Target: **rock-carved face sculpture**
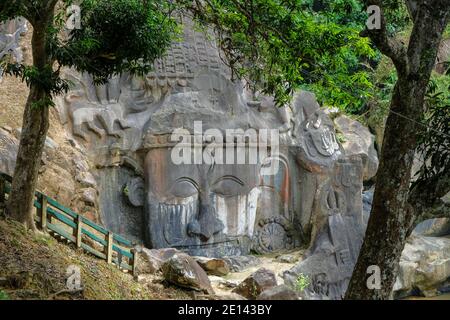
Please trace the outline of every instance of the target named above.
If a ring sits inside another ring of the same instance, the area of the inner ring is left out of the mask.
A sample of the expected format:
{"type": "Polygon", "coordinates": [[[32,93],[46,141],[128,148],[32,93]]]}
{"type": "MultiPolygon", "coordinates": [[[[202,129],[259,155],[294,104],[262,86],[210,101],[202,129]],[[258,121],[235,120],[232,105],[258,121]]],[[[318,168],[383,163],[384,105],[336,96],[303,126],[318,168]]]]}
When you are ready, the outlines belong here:
{"type": "Polygon", "coordinates": [[[145,232],[150,246],[156,248],[173,247],[188,251],[193,254],[199,254],[211,256],[243,254],[247,253],[250,247],[250,241],[255,223],[256,209],[259,192],[257,186],[259,178],[258,165],[250,164],[236,164],[232,165],[222,164],[190,164],[176,165],[171,160],[171,153],[169,148],[156,148],[149,151],[145,159],[146,203],[146,228],[145,232]]]}

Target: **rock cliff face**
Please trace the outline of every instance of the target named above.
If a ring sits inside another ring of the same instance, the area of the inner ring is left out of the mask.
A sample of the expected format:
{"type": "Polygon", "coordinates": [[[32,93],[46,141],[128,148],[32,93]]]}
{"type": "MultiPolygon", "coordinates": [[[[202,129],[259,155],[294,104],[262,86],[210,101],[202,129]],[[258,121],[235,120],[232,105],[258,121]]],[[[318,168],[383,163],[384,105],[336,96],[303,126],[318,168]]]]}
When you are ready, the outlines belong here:
{"type": "MultiPolygon", "coordinates": [[[[109,229],[154,248],[174,247],[195,255],[216,256],[248,254],[251,250],[262,253],[288,249],[307,244],[325,229],[330,221],[360,220],[363,170],[361,156],[357,151],[346,156],[336,139],[334,125],[326,113],[321,110],[313,94],[299,91],[291,105],[280,109],[276,109],[272,98],[260,96],[255,102],[252,94],[245,91],[242,84],[231,80],[229,70],[220,58],[219,51],[209,37],[193,31],[192,23],[187,20],[183,41],[173,44],[166,57],[155,63],[155,71],[140,79],[126,75],[112,79],[103,87],[93,87],[90,77],[67,70],[67,75],[77,86],[57,103],[61,121],[87,155],[93,165],[92,172],[98,184],[101,219],[109,229]],[[182,133],[177,138],[185,142],[202,135],[196,146],[202,155],[208,149],[209,135],[225,137],[229,130],[235,130],[232,141],[226,141],[234,156],[244,155],[248,161],[252,151],[267,147],[265,158],[259,154],[255,161],[223,163],[214,158],[214,165],[206,160],[196,164],[174,163],[174,151],[179,145],[171,134],[180,129],[182,133]],[[260,135],[269,129],[280,138],[265,144],[260,135]],[[278,170],[272,174],[264,174],[265,167],[276,164],[278,170]]],[[[346,241],[338,251],[348,250],[346,241]]],[[[85,193],[86,200],[90,200],[92,193],[85,193]]]]}
{"type": "MultiPolygon", "coordinates": [[[[155,63],[154,72],[142,77],[132,77],[126,74],[113,78],[103,87],[94,86],[90,76],[65,69],[65,76],[76,85],[67,95],[58,98],[52,127],[57,128],[48,141],[39,184],[62,202],[80,212],[98,219],[114,232],[154,249],[172,247],[193,255],[214,257],[246,255],[250,252],[268,253],[305,246],[310,248],[302,264],[285,279],[294,283],[296,272],[307,272],[311,278],[314,292],[328,298],[337,298],[342,295],[357,256],[363,235],[362,202],[363,179],[372,177],[377,165],[372,138],[368,132],[358,135],[360,126],[344,117],[337,122],[343,132],[356,142],[342,146],[338,143],[333,122],[310,92],[299,91],[290,105],[276,109],[273,99],[246,91],[242,83],[231,80],[229,69],[222,61],[212,38],[194,31],[191,21],[185,20],[184,41],[175,43],[164,58],[155,63]],[[232,136],[223,146],[211,148],[211,143],[225,138],[232,136]],[[195,158],[180,162],[185,152],[193,151],[195,158]],[[221,153],[225,154],[224,162],[218,161],[221,153]],[[200,162],[196,161],[196,150],[200,156],[200,162]]],[[[3,143],[1,169],[11,173],[17,141],[13,138],[15,129],[0,131],[0,139],[3,143]]]]}

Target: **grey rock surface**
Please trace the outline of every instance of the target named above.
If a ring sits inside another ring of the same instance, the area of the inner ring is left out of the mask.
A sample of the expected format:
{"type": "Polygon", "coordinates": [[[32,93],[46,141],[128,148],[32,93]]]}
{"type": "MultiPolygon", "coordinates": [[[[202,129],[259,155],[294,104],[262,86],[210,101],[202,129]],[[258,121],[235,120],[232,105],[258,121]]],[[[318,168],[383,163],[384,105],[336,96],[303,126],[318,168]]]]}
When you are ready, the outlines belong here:
{"type": "Polygon", "coordinates": [[[181,252],[177,250],[172,248],[162,249],[157,250],[155,249],[149,249],[141,247],[137,247],[137,259],[136,274],[154,274],[160,272],[163,265],[167,261],[176,254],[181,254],[181,252]]]}
{"type": "Polygon", "coordinates": [[[401,256],[399,272],[394,288],[395,295],[399,297],[413,293],[416,295],[421,294],[425,296],[436,296],[439,292],[439,290],[450,289],[450,239],[446,238],[417,236],[412,236],[407,242],[401,256]]]}
{"type": "Polygon", "coordinates": [[[228,263],[223,259],[216,258],[198,257],[194,257],[194,258],[199,265],[205,270],[207,274],[219,276],[225,276],[230,273],[230,268],[228,263]]]}
{"type": "Polygon", "coordinates": [[[256,266],[260,264],[260,259],[259,259],[255,256],[225,256],[227,257],[223,257],[223,258],[228,264],[232,272],[240,272],[253,266],[256,266]]]}
{"type": "MultiPolygon", "coordinates": [[[[18,18],[4,22],[0,24],[0,59],[7,55],[12,56],[12,60],[18,63],[22,62],[23,58],[23,54],[20,45],[20,39],[23,34],[27,32],[27,22],[24,18],[18,17],[18,18]]],[[[3,73],[3,69],[0,69],[0,81],[1,83],[3,73]]]]}
{"type": "Polygon", "coordinates": [[[298,300],[300,299],[298,293],[293,290],[287,286],[285,285],[278,285],[280,286],[273,287],[264,291],[258,296],[257,295],[256,300],[298,300]]]}
{"type": "MultiPolygon", "coordinates": [[[[113,77],[104,86],[95,86],[90,76],[69,70],[65,76],[75,84],[74,88],[58,101],[57,106],[61,121],[73,137],[74,142],[86,149],[86,154],[96,169],[92,174],[96,178],[102,222],[114,232],[154,249],[174,247],[191,255],[218,258],[229,256],[245,256],[253,252],[260,254],[283,252],[313,243],[318,248],[317,239],[329,223],[328,215],[340,214],[345,222],[359,219],[361,187],[363,176],[359,164],[365,153],[354,151],[347,157],[337,139],[334,124],[329,115],[321,109],[314,94],[304,91],[297,92],[289,105],[277,109],[273,98],[247,90],[242,82],[232,80],[230,69],[223,63],[212,33],[208,36],[195,30],[192,21],[184,17],[184,30],[181,41],[173,43],[165,57],[155,62],[154,71],[142,77],[134,77],[127,74],[113,77]],[[211,137],[222,135],[228,129],[241,130],[226,144],[234,153],[248,157],[253,149],[263,150],[256,161],[225,163],[204,161],[196,164],[174,162],[173,152],[180,139],[187,143],[198,137],[198,150],[206,151],[211,137]],[[275,130],[279,136],[278,142],[270,140],[267,146],[262,135],[267,130],[275,130]],[[272,174],[263,174],[267,167],[278,164],[278,170],[272,174]],[[184,133],[176,139],[171,134],[178,128],[184,133]],[[197,121],[201,121],[201,134],[195,130],[197,121]],[[203,135],[208,129],[216,129],[203,135]]],[[[89,172],[82,161],[77,162],[80,172],[89,172]]],[[[240,262],[230,263],[232,271],[240,269],[240,262]]],[[[335,248],[338,252],[347,250],[345,242],[342,248],[335,248]]],[[[82,179],[86,185],[89,179],[82,179]]]]}
{"type": "Polygon", "coordinates": [[[186,254],[182,253],[176,253],[163,264],[162,271],[165,280],[175,285],[185,288],[203,292],[207,294],[214,294],[214,290],[212,289],[210,281],[206,273],[193,258],[186,254]]]}
{"type": "Polygon", "coordinates": [[[363,176],[364,180],[369,180],[375,176],[378,168],[379,162],[377,152],[375,148],[375,136],[364,126],[359,122],[352,119],[344,115],[337,117],[334,121],[337,130],[343,134],[345,140],[342,144],[346,155],[350,156],[353,155],[360,155],[363,160],[364,170],[364,174],[363,176]]]}
{"type": "Polygon", "coordinates": [[[16,156],[17,154],[19,141],[15,137],[5,130],[0,128],[0,172],[3,172],[9,175],[12,175],[14,171],[16,160],[16,156]]]}
{"type": "Polygon", "coordinates": [[[300,276],[306,276],[311,284],[305,290],[305,295],[317,299],[342,299],[347,288],[363,239],[366,226],[362,214],[362,183],[363,165],[360,157],[352,157],[345,160],[339,161],[334,168],[331,180],[324,183],[321,193],[321,201],[316,216],[314,240],[302,260],[291,269],[283,272],[283,279],[288,286],[295,287],[300,276]]]}
{"type": "Polygon", "coordinates": [[[264,268],[260,268],[255,272],[248,277],[237,286],[233,291],[233,292],[241,295],[249,299],[255,299],[264,291],[273,287],[277,286],[276,276],[272,271],[264,268]]]}

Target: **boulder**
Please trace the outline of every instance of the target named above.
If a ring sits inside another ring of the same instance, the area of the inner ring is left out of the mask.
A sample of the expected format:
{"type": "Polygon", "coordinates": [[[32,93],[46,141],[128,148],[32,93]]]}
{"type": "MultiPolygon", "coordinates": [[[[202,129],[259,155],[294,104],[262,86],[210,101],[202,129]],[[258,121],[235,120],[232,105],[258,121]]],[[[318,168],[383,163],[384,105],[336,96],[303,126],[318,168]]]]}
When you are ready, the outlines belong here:
{"type": "Polygon", "coordinates": [[[448,69],[447,62],[450,61],[450,39],[445,39],[441,41],[438,52],[436,64],[435,68],[436,72],[440,73],[441,74],[445,74],[446,70],[448,69]]]}
{"type": "Polygon", "coordinates": [[[364,169],[363,176],[364,180],[368,180],[374,177],[377,171],[379,162],[377,152],[375,148],[375,136],[371,134],[368,128],[367,128],[357,121],[353,120],[346,116],[343,115],[338,117],[334,120],[336,128],[339,131],[343,134],[345,141],[341,142],[347,156],[360,155],[363,161],[364,169]]]}
{"type": "MultiPolygon", "coordinates": [[[[418,224],[413,231],[413,235],[430,236],[436,237],[445,236],[450,234],[450,219],[446,218],[435,218],[426,220],[418,224]]],[[[374,188],[363,192],[363,218],[366,224],[367,224],[371,211],[374,193],[374,188]]]]}
{"type": "Polygon", "coordinates": [[[260,264],[260,259],[254,256],[227,256],[229,257],[224,257],[223,260],[227,262],[232,272],[240,272],[246,269],[257,265],[260,264]]]}
{"type": "Polygon", "coordinates": [[[437,218],[433,219],[425,220],[416,226],[413,232],[414,235],[431,236],[444,236],[450,234],[450,219],[446,218],[437,218]]]}
{"type": "Polygon", "coordinates": [[[290,264],[298,262],[299,258],[299,256],[294,254],[284,254],[277,257],[276,256],[276,260],[277,262],[286,263],[290,263],[290,264]]]}
{"type": "Polygon", "coordinates": [[[163,264],[162,271],[165,280],[177,286],[202,292],[209,294],[215,294],[209,279],[206,273],[194,259],[188,255],[183,253],[176,253],[163,264]]]}
{"type": "Polygon", "coordinates": [[[16,161],[16,157],[18,149],[18,140],[12,135],[7,131],[3,129],[0,129],[0,172],[3,172],[12,175],[14,171],[16,161]]]}
{"type": "Polygon", "coordinates": [[[95,205],[97,196],[97,192],[96,189],[92,188],[86,188],[81,190],[82,192],[82,201],[89,205],[95,205]]]}
{"type": "Polygon", "coordinates": [[[199,265],[205,270],[207,274],[219,276],[224,276],[228,274],[230,272],[230,268],[228,264],[225,260],[217,258],[198,257],[194,257],[194,258],[199,265]]]}
{"type": "Polygon", "coordinates": [[[182,253],[176,249],[172,248],[162,249],[150,249],[138,247],[136,250],[137,257],[136,274],[154,274],[160,271],[164,263],[174,255],[182,253]]]}
{"type": "Polygon", "coordinates": [[[260,268],[255,272],[248,277],[235,288],[233,292],[241,295],[249,299],[254,299],[260,295],[264,291],[273,287],[277,286],[277,281],[274,272],[265,268],[260,268]]]}
{"type": "Polygon", "coordinates": [[[298,296],[297,292],[296,292],[287,286],[283,284],[275,287],[273,287],[262,292],[256,299],[259,300],[299,300],[299,296],[298,296]]]}
{"type": "Polygon", "coordinates": [[[220,296],[220,299],[223,300],[232,300],[236,301],[247,300],[246,298],[236,293],[231,293],[224,295],[220,296]]]}
{"type": "Polygon", "coordinates": [[[241,281],[236,279],[225,279],[219,276],[211,275],[210,274],[209,278],[214,288],[214,285],[220,289],[226,290],[230,290],[235,288],[239,285],[241,281]]]}
{"type": "Polygon", "coordinates": [[[421,294],[425,296],[434,296],[439,294],[439,289],[448,284],[448,280],[450,276],[450,239],[446,238],[417,236],[411,236],[408,240],[402,253],[398,276],[394,286],[394,292],[396,297],[400,297],[412,294],[421,294]]]}

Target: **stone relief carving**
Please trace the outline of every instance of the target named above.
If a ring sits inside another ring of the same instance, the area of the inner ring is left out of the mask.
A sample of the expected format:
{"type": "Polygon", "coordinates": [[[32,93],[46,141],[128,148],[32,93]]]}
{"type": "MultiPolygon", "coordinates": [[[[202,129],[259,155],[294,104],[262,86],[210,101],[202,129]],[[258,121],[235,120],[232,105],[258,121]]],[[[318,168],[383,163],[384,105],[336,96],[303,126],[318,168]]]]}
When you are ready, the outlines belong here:
{"type": "MultiPolygon", "coordinates": [[[[20,39],[23,34],[27,32],[28,29],[26,20],[20,17],[0,24],[0,59],[9,54],[13,60],[20,63],[23,59],[23,55],[22,50],[20,46],[20,39]]],[[[1,81],[3,72],[0,68],[0,83],[1,81]]]]}
{"type": "Polygon", "coordinates": [[[356,262],[363,239],[365,228],[362,218],[362,188],[363,166],[361,158],[356,157],[341,158],[336,162],[330,175],[324,177],[323,187],[318,191],[320,203],[315,214],[314,228],[317,230],[304,260],[283,275],[286,283],[294,283],[297,276],[301,273],[307,275],[313,280],[311,286],[305,290],[305,295],[310,298],[329,299],[342,299],[349,282],[353,268],[356,262]],[[327,284],[327,290],[323,289],[323,283],[327,284]],[[342,169],[346,168],[351,170],[342,169]]]}
{"type": "MultiPolygon", "coordinates": [[[[331,119],[320,108],[313,94],[303,91],[298,92],[290,105],[279,109],[275,108],[272,98],[260,96],[256,102],[254,95],[246,92],[242,83],[230,80],[230,71],[221,60],[219,51],[213,41],[202,33],[194,31],[190,21],[186,20],[183,40],[172,45],[166,56],[155,63],[154,72],[140,78],[124,75],[110,80],[106,86],[94,87],[89,76],[68,71],[68,77],[75,80],[76,86],[58,105],[62,120],[85,147],[95,166],[102,185],[112,184],[104,195],[100,195],[105,223],[114,231],[130,234],[153,248],[175,247],[195,255],[216,256],[248,254],[251,250],[262,253],[288,249],[312,242],[310,258],[306,266],[316,263],[324,266],[313,273],[315,292],[321,295],[338,296],[341,289],[345,286],[346,276],[336,271],[340,266],[352,266],[360,241],[347,233],[359,234],[358,204],[362,182],[358,160],[344,158],[331,119]],[[170,156],[175,143],[169,138],[174,129],[183,128],[192,135],[194,121],[202,121],[204,130],[214,128],[223,133],[227,129],[253,129],[257,132],[264,129],[278,129],[280,133],[280,171],[272,176],[261,176],[262,162],[250,165],[204,164],[196,165],[175,165],[170,156]],[[134,224],[133,228],[119,227],[121,221],[134,224]],[[120,212],[109,213],[115,206],[120,207],[120,212]],[[142,169],[132,173],[129,167],[142,169]]],[[[303,265],[299,270],[308,269],[303,265]]]]}

